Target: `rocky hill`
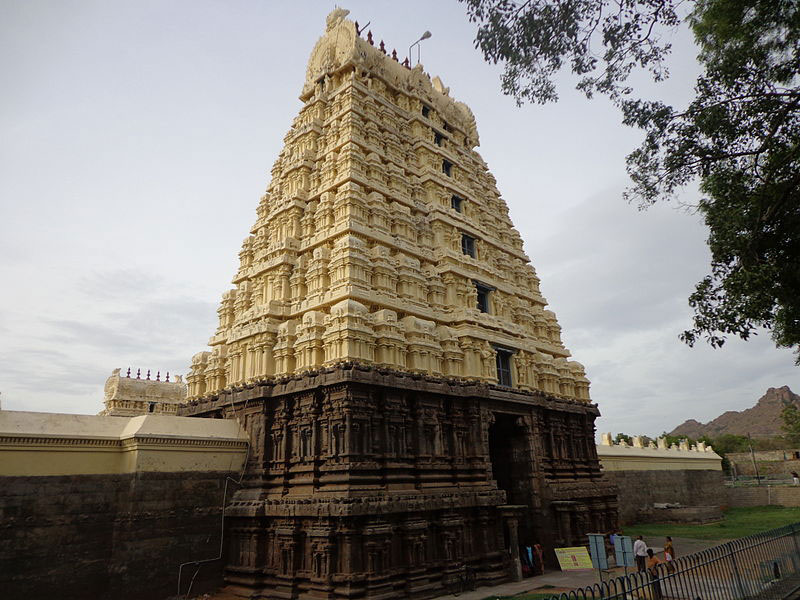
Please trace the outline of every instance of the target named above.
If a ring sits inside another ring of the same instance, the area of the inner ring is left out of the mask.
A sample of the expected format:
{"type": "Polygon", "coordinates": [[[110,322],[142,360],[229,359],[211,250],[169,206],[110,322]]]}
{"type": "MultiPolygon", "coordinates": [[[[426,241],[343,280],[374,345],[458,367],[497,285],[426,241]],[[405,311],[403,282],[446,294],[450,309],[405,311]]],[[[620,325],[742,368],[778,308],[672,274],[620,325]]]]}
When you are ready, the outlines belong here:
{"type": "Polygon", "coordinates": [[[760,398],[754,407],[740,411],[728,411],[711,421],[704,424],[692,419],[687,420],[672,431],[669,435],[684,435],[695,439],[703,435],[713,438],[723,434],[751,435],[760,437],[778,435],[782,434],[780,414],[785,404],[793,403],[800,407],[800,396],[792,392],[788,386],[777,388],[769,388],[765,394],[760,398]]]}

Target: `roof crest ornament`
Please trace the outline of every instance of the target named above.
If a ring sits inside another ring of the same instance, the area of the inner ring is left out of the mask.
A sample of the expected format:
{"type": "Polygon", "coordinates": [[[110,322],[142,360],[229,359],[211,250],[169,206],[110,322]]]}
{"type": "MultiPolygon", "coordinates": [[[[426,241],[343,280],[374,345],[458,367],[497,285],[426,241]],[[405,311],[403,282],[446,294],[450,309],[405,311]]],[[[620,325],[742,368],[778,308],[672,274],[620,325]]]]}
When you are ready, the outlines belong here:
{"type": "Polygon", "coordinates": [[[326,19],[326,31],[331,31],[342,21],[350,14],[349,10],[338,7],[331,11],[328,15],[326,19]]]}
{"type": "Polygon", "coordinates": [[[316,92],[327,77],[349,66],[357,73],[368,73],[381,79],[388,85],[396,89],[425,99],[424,101],[435,105],[435,109],[452,125],[463,130],[469,138],[471,148],[480,145],[474,114],[465,104],[456,100],[449,95],[450,89],[437,77],[431,79],[419,62],[411,69],[408,61],[401,62],[386,50],[386,46],[376,45],[371,31],[366,31],[366,39],[359,34],[367,27],[357,29],[355,22],[346,18],[350,11],[338,8],[329,14],[326,20],[326,31],[315,44],[308,61],[305,81],[300,98],[305,102],[316,92]]]}

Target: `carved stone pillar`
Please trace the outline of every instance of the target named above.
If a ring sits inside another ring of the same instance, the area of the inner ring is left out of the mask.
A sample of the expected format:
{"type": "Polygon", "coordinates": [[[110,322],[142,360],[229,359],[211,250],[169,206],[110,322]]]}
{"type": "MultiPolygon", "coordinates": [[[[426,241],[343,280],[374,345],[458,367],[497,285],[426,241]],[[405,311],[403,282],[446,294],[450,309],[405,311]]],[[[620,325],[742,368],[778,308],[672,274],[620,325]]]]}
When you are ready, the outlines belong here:
{"type": "Polygon", "coordinates": [[[352,452],[352,432],[353,426],[351,413],[348,411],[345,416],[345,430],[344,451],[342,454],[346,455],[350,455],[352,452]]]}
{"type": "Polygon", "coordinates": [[[512,578],[516,581],[522,580],[522,572],[519,548],[518,523],[520,517],[527,506],[523,505],[504,505],[498,507],[508,532],[509,553],[511,561],[512,578]]]}

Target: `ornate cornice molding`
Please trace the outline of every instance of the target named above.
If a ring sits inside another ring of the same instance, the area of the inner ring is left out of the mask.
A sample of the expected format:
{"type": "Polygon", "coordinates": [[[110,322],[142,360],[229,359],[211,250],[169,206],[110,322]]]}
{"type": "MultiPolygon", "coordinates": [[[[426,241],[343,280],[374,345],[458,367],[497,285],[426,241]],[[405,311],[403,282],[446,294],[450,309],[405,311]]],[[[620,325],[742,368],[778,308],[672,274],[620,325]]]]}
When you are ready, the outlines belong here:
{"type": "Polygon", "coordinates": [[[470,379],[440,377],[351,362],[343,363],[323,369],[316,369],[290,376],[268,378],[244,385],[229,388],[217,394],[190,401],[180,407],[178,414],[185,416],[201,414],[217,408],[234,405],[259,398],[272,398],[319,388],[331,388],[349,383],[375,385],[384,388],[396,388],[469,398],[485,398],[524,405],[535,405],[543,408],[576,413],[588,413],[596,416],[600,414],[596,404],[556,396],[542,392],[508,388],[470,379]]]}

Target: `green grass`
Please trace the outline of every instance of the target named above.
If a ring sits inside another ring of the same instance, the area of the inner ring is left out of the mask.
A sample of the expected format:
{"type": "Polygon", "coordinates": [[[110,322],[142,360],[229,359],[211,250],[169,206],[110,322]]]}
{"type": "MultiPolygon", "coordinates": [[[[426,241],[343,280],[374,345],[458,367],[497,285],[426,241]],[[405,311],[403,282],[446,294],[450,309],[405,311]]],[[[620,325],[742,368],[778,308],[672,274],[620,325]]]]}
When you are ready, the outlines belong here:
{"type": "Polygon", "coordinates": [[[624,531],[625,535],[635,536],[639,535],[660,537],[668,536],[707,540],[729,540],[743,537],[792,523],[800,522],[800,507],[763,506],[759,507],[732,508],[724,513],[724,521],[705,525],[655,524],[641,523],[625,527],[624,531]]]}

